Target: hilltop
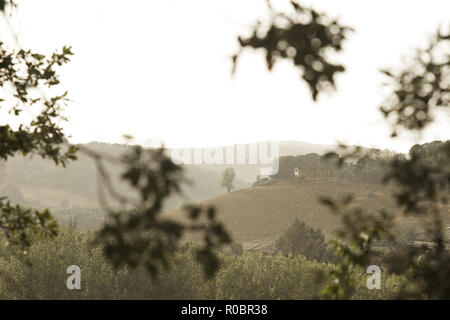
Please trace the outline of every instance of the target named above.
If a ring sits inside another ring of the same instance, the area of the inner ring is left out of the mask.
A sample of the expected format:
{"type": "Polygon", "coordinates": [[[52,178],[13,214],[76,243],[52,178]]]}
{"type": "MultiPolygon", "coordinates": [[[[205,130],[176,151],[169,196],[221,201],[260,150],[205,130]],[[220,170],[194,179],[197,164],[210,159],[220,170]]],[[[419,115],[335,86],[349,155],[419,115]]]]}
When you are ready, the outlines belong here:
{"type": "MultiPolygon", "coordinates": [[[[6,168],[4,172],[0,172],[0,189],[2,190],[10,185],[19,190],[22,195],[19,202],[39,207],[60,208],[63,202],[65,206],[90,207],[98,205],[98,196],[95,164],[91,158],[79,153],[77,161],[70,163],[66,169],[55,165],[52,161],[44,160],[39,157],[29,157],[15,156],[2,165],[6,168]]],[[[182,195],[170,198],[166,205],[166,210],[174,209],[185,203],[202,201],[225,193],[224,189],[220,187],[221,173],[226,167],[233,167],[236,172],[236,178],[234,182],[235,190],[249,187],[259,173],[260,165],[246,164],[231,165],[225,164],[202,164],[184,164],[185,176],[191,183],[184,186],[182,195]]],[[[304,154],[309,152],[324,153],[334,147],[294,141],[277,141],[279,145],[279,156],[304,154]]],[[[104,154],[112,156],[118,156],[129,150],[130,146],[125,144],[113,144],[97,142],[91,142],[83,146],[104,154]]],[[[116,166],[106,164],[107,168],[119,189],[125,193],[130,191],[125,184],[120,181],[121,170],[116,166]]],[[[249,144],[245,144],[247,154],[248,152],[249,144]]],[[[10,195],[8,190],[4,190],[6,195],[10,195]]],[[[227,146],[217,147],[224,150],[227,146]]],[[[199,149],[191,148],[193,152],[199,149]]],[[[170,155],[171,149],[166,149],[170,155]]]]}

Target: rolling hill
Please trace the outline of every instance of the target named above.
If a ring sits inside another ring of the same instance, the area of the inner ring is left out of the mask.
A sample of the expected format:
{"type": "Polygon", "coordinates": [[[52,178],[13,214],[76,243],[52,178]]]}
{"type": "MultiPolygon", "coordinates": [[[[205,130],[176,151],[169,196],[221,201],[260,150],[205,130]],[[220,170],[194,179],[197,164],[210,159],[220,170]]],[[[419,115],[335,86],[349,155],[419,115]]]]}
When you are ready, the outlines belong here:
{"type": "MultiPolygon", "coordinates": [[[[97,172],[94,160],[80,153],[77,161],[69,163],[67,167],[57,166],[50,160],[44,160],[37,156],[31,157],[17,156],[8,160],[4,165],[3,171],[0,175],[0,190],[6,189],[3,195],[11,196],[7,190],[12,188],[20,190],[23,200],[18,203],[41,207],[58,208],[62,202],[71,206],[84,207],[91,207],[98,204],[97,172]]],[[[196,202],[223,194],[226,190],[220,187],[221,173],[206,169],[206,166],[184,165],[185,178],[190,182],[182,185],[182,195],[175,195],[166,202],[166,210],[175,208],[187,202],[196,202]]],[[[127,151],[128,146],[122,145],[114,145],[103,143],[89,143],[87,147],[106,154],[114,156],[120,155],[127,151]]],[[[132,192],[128,185],[121,180],[122,168],[113,165],[105,164],[117,190],[124,194],[132,192]]],[[[236,189],[247,188],[251,184],[236,177],[234,184],[236,189]]],[[[115,199],[109,199],[112,203],[115,199]]]]}
{"type": "MultiPolygon", "coordinates": [[[[291,180],[277,181],[274,185],[253,187],[236,191],[200,202],[200,206],[214,205],[217,209],[219,219],[224,222],[225,226],[231,233],[233,239],[241,243],[264,242],[276,239],[293,223],[296,218],[315,228],[320,228],[327,237],[331,236],[340,223],[340,218],[332,213],[318,201],[319,196],[339,197],[351,193],[355,194],[354,205],[363,207],[369,210],[377,210],[385,207],[394,208],[394,202],[390,197],[390,193],[385,186],[370,184],[362,184],[354,185],[350,182],[331,178],[301,181],[291,180]]],[[[167,213],[168,216],[180,218],[185,214],[180,210],[175,210],[167,213]]]]}
{"type": "MultiPolygon", "coordinates": [[[[69,203],[69,206],[86,206],[90,207],[98,202],[96,171],[94,161],[83,154],[79,154],[77,161],[69,164],[67,168],[56,166],[52,161],[44,160],[39,157],[26,157],[16,156],[2,165],[6,168],[0,176],[0,188],[11,184],[22,192],[25,204],[36,205],[42,207],[58,208],[62,202],[69,203]]],[[[236,190],[249,187],[255,180],[261,166],[257,164],[248,164],[248,157],[245,164],[184,164],[186,178],[192,183],[183,186],[183,194],[170,198],[166,205],[166,210],[174,209],[188,202],[196,202],[213,198],[225,193],[224,189],[220,187],[221,173],[226,167],[233,167],[236,172],[236,178],[234,184],[236,190]]],[[[330,145],[321,145],[295,141],[276,141],[279,145],[279,156],[295,155],[313,152],[323,153],[335,147],[330,145]]],[[[120,155],[127,151],[128,145],[113,144],[94,142],[83,145],[98,152],[114,156],[120,155]]],[[[120,168],[113,166],[107,166],[112,178],[123,192],[129,192],[127,186],[120,182],[120,168]]],[[[249,144],[245,144],[247,158],[249,151],[249,144]]],[[[193,152],[204,149],[191,148],[193,152]]],[[[226,146],[218,148],[225,150],[226,146]]],[[[169,155],[172,149],[167,149],[169,155]]]]}

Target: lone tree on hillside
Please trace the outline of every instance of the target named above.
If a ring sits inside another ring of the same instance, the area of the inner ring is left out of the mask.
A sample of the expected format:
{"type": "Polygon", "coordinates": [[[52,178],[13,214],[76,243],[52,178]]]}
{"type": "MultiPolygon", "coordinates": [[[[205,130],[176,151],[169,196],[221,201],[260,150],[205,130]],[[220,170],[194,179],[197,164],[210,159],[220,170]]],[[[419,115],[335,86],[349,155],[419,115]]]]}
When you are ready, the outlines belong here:
{"type": "Polygon", "coordinates": [[[222,176],[221,187],[226,187],[228,192],[230,192],[234,187],[232,183],[233,183],[235,177],[235,173],[234,169],[230,167],[231,168],[227,168],[222,172],[222,176]]]}

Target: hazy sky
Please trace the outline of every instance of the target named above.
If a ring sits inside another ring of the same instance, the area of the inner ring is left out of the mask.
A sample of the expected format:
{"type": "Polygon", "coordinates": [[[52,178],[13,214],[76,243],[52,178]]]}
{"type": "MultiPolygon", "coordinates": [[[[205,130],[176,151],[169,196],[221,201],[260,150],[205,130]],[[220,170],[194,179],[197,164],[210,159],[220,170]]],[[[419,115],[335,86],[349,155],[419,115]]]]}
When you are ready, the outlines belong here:
{"type": "MultiPolygon", "coordinates": [[[[288,63],[280,64],[270,74],[266,69],[261,53],[249,51],[243,56],[234,79],[230,74],[231,63],[229,58],[236,49],[236,36],[246,32],[255,19],[266,15],[265,0],[205,0],[99,1],[40,0],[36,1],[19,1],[18,15],[13,20],[13,28],[18,31],[22,45],[40,51],[49,52],[63,45],[71,45],[75,54],[71,63],[62,69],[63,83],[73,101],[67,111],[71,122],[65,126],[75,142],[102,141],[123,143],[122,134],[133,134],[141,144],[151,139],[162,140],[169,146],[211,146],[267,140],[298,140],[316,143],[330,144],[338,140],[349,143],[407,150],[413,140],[389,140],[389,131],[377,109],[383,98],[381,87],[383,77],[377,72],[380,68],[399,65],[403,56],[408,55],[412,48],[422,45],[439,24],[450,23],[450,1],[399,1],[323,0],[301,1],[340,19],[357,30],[344,47],[345,51],[334,60],[345,64],[348,70],[337,78],[338,91],[328,96],[320,96],[317,104],[311,100],[309,90],[300,79],[299,72],[288,63]]],[[[424,140],[450,139],[448,118],[427,132],[424,140]]],[[[281,0],[274,4],[287,4],[281,0]]]]}

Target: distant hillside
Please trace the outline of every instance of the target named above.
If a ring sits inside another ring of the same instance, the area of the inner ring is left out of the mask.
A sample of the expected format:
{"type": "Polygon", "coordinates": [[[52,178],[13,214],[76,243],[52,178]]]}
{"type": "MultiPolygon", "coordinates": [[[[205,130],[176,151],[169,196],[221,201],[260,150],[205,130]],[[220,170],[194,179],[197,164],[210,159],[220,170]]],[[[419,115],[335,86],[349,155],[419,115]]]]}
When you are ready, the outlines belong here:
{"type": "MultiPolygon", "coordinates": [[[[3,169],[0,173],[0,190],[4,187],[7,192],[13,185],[14,193],[19,188],[21,203],[41,207],[57,208],[71,206],[84,206],[91,207],[98,204],[97,173],[94,162],[92,159],[80,153],[77,161],[71,163],[65,168],[56,165],[50,160],[44,160],[37,156],[31,158],[18,156],[9,159],[6,163],[2,162],[3,169]]],[[[220,195],[226,192],[226,189],[220,187],[221,172],[217,172],[193,165],[185,165],[185,176],[190,183],[182,186],[183,196],[175,196],[169,199],[166,204],[166,210],[175,208],[187,202],[196,202],[220,195]]],[[[96,151],[115,156],[121,155],[127,151],[128,146],[124,145],[101,143],[90,143],[85,146],[96,151]]],[[[121,167],[105,164],[118,190],[125,194],[130,192],[130,188],[120,179],[121,167]]],[[[237,175],[234,184],[236,189],[248,187],[249,183],[241,180],[237,175]]]]}
{"type": "MultiPolygon", "coordinates": [[[[96,171],[93,160],[83,154],[79,154],[79,159],[66,167],[56,166],[52,161],[44,160],[39,157],[26,158],[17,156],[1,164],[7,168],[0,170],[0,188],[8,184],[14,185],[21,190],[25,204],[59,208],[61,203],[71,206],[91,206],[98,202],[98,197],[96,171]]],[[[183,195],[175,196],[168,200],[166,206],[167,210],[175,208],[187,202],[196,202],[218,196],[225,193],[225,189],[220,187],[221,173],[226,167],[233,167],[236,173],[236,177],[234,185],[237,190],[250,186],[255,180],[262,166],[258,164],[248,164],[248,157],[245,164],[192,164],[184,165],[186,178],[193,183],[183,186],[183,195]]],[[[332,149],[335,146],[327,145],[322,145],[293,141],[279,141],[279,156],[304,154],[313,152],[321,154],[332,149]]],[[[93,142],[85,145],[93,150],[110,155],[117,156],[125,153],[130,146],[124,145],[93,142]]],[[[109,165],[108,169],[122,192],[129,193],[129,188],[120,181],[121,168],[109,165]]],[[[249,144],[245,145],[247,157],[249,153],[249,144]]],[[[200,149],[190,149],[194,152],[200,149]]],[[[168,149],[169,155],[172,149],[168,149]]],[[[218,148],[225,149],[226,146],[218,148]]]]}
{"type": "MultiPolygon", "coordinates": [[[[330,236],[339,224],[340,218],[332,213],[325,207],[318,202],[319,196],[341,196],[351,193],[355,194],[354,205],[360,206],[370,210],[376,210],[386,207],[394,208],[394,203],[390,196],[390,191],[385,187],[380,185],[366,184],[354,185],[350,182],[332,178],[328,179],[323,179],[300,181],[291,180],[279,181],[274,185],[249,188],[232,192],[201,202],[200,205],[212,205],[216,206],[219,218],[224,222],[227,229],[231,231],[233,239],[243,243],[272,240],[278,237],[298,218],[313,227],[322,229],[326,236],[330,236]]],[[[183,215],[181,211],[176,210],[166,214],[173,217],[179,217],[183,215]]]]}

